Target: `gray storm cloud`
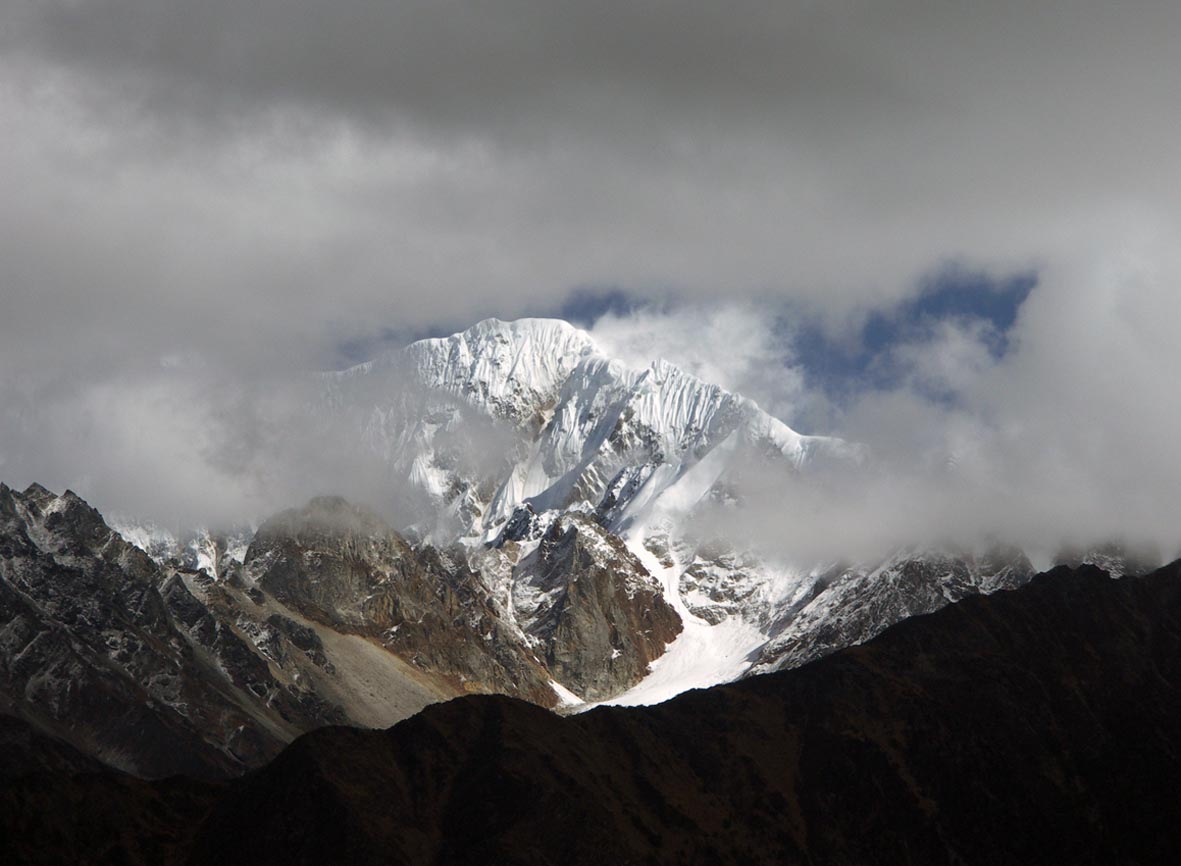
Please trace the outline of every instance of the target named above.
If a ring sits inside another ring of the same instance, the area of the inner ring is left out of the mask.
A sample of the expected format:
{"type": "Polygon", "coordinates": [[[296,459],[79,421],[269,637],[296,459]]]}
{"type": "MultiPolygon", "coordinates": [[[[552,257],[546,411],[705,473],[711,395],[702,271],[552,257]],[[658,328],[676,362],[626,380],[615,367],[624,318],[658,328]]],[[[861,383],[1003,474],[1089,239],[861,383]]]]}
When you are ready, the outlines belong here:
{"type": "MultiPolygon", "coordinates": [[[[785,419],[824,418],[825,430],[865,441],[904,471],[881,490],[918,489],[907,501],[947,501],[938,515],[1084,532],[1139,528],[1163,539],[1173,532],[1167,510],[1181,473],[1173,442],[1181,425],[1171,379],[1181,360],[1168,330],[1179,314],[1176,244],[1181,197],[1174,85],[1181,77],[1181,6],[1166,2],[916,3],[382,3],[371,0],[182,3],[178,0],[6,3],[0,17],[0,476],[94,489],[119,506],[184,501],[196,511],[250,512],[340,474],[314,437],[296,437],[285,420],[301,375],[342,363],[340,346],[389,332],[460,328],[479,318],[553,311],[577,287],[610,286],[669,305],[672,318],[646,313],[599,322],[598,333],[627,353],[662,332],[670,357],[752,395],[785,419]],[[866,316],[919,293],[922,277],[952,259],[998,275],[1035,267],[1042,278],[1013,329],[1013,350],[999,361],[983,350],[980,328],[949,321],[932,339],[895,347],[890,362],[909,371],[904,383],[819,412],[799,412],[826,399],[806,386],[806,359],[762,326],[757,310],[786,308],[848,339],[866,316]],[[919,469],[949,453],[972,493],[927,481],[919,469]],[[306,484],[285,482],[298,462],[306,484]]],[[[906,526],[933,522],[920,508],[906,526]]]]}

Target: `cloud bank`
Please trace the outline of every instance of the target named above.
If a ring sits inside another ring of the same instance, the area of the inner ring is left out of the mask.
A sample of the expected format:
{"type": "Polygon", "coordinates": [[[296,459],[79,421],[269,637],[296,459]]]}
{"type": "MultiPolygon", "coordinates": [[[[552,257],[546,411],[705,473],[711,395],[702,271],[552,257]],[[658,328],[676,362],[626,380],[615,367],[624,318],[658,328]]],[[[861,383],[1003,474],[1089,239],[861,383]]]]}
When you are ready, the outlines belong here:
{"type": "Polygon", "coordinates": [[[890,466],[877,511],[905,513],[889,496],[914,484],[907,501],[940,504],[905,521],[908,527],[994,523],[1055,533],[1137,531],[1172,539],[1171,498],[1181,475],[1173,444],[1181,425],[1172,391],[1181,268],[1174,250],[1181,204],[1174,84],[1181,76],[1181,8],[1172,2],[818,3],[459,3],[275,0],[253,3],[113,0],[8,3],[0,17],[0,395],[0,477],[88,489],[99,501],[195,513],[248,512],[333,479],[325,449],[291,431],[299,377],[353,359],[350,349],[425,331],[450,332],[490,314],[504,318],[555,311],[580,288],[616,288],[636,300],[636,309],[597,321],[595,335],[627,358],[652,350],[749,395],[803,430],[865,440],[890,466]],[[865,322],[920,297],[926,278],[955,261],[997,278],[1032,270],[1039,278],[999,351],[995,323],[946,314],[883,346],[839,389],[818,374],[806,334],[858,350],[865,322]],[[933,481],[951,464],[965,488],[933,481]]]}

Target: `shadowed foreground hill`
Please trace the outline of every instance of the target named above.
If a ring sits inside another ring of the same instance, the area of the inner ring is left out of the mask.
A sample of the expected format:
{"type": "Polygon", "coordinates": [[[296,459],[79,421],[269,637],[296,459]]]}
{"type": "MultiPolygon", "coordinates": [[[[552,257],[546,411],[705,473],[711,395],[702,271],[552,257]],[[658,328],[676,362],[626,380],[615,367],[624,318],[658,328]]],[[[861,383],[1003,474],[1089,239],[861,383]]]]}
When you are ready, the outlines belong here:
{"type": "Polygon", "coordinates": [[[0,803],[0,828],[15,862],[146,862],[139,852],[152,852],[153,862],[208,864],[761,863],[863,864],[1174,863],[1181,846],[1181,565],[1176,563],[1146,578],[1113,581],[1094,568],[1056,569],[1019,590],[974,598],[896,626],[868,645],[843,651],[803,668],[683,696],[651,709],[600,709],[568,720],[512,698],[472,697],[437,705],[383,733],[330,727],[301,737],[268,766],[226,786],[135,783],[110,777],[33,775],[11,784],[0,803]]]}

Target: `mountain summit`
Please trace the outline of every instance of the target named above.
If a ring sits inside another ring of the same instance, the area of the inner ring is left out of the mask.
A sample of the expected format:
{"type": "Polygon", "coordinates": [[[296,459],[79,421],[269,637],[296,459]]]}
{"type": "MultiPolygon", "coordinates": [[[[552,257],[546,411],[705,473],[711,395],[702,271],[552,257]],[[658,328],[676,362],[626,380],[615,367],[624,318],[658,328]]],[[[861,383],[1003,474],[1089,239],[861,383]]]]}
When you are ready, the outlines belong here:
{"type": "Polygon", "coordinates": [[[785,469],[798,469],[820,454],[854,461],[862,455],[858,448],[830,438],[802,436],[746,398],[700,380],[661,358],[638,370],[604,354],[587,333],[559,319],[526,319],[510,322],[490,319],[449,337],[420,341],[327,378],[328,402],[334,412],[355,416],[369,445],[387,461],[392,478],[427,495],[451,521],[438,523],[427,532],[434,541],[448,540],[447,529],[456,536],[494,540],[521,508],[537,513],[578,509],[594,512],[611,531],[621,531],[662,510],[686,511],[755,454],[774,459],[785,469]],[[498,430],[501,452],[483,461],[463,452],[463,425],[498,430]]]}

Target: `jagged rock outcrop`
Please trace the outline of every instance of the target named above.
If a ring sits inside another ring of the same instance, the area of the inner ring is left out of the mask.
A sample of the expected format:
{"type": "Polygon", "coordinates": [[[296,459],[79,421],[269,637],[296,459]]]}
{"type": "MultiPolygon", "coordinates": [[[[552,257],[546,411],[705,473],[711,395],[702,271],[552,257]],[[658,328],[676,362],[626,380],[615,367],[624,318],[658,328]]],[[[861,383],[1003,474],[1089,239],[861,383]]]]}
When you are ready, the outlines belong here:
{"type": "MultiPolygon", "coordinates": [[[[161,592],[177,624],[197,646],[204,650],[235,687],[263,704],[269,712],[300,731],[323,724],[346,724],[354,721],[342,707],[325,700],[311,681],[301,675],[301,666],[293,661],[295,657],[290,639],[269,624],[245,615],[244,606],[223,587],[217,586],[203,571],[195,574],[174,573],[163,581],[161,592]],[[204,596],[202,601],[189,589],[190,585],[204,596]]],[[[321,659],[321,667],[329,663],[321,659]]]]}
{"type": "Polygon", "coordinates": [[[463,558],[409,543],[370,512],[329,496],[273,518],[258,531],[241,564],[223,570],[220,578],[170,559],[161,566],[109,528],[100,514],[71,492],[59,496],[35,485],[22,494],[0,487],[0,709],[112,765],[146,777],[181,772],[199,776],[227,775],[263,762],[299,733],[327,724],[390,725],[439,700],[470,692],[505,692],[547,706],[611,696],[639,681],[679,629],[679,618],[663,600],[659,585],[619,540],[588,518],[562,521],[563,536],[536,542],[523,562],[507,565],[505,586],[493,586],[463,558]],[[519,620],[512,604],[542,583],[544,600],[519,620]]]}
{"type": "Polygon", "coordinates": [[[217,582],[206,571],[159,565],[108,527],[99,513],[70,491],[58,496],[35,484],[22,494],[0,485],[0,709],[108,764],[145,777],[182,773],[198,776],[226,776],[265,762],[297,734],[328,724],[387,725],[413,714],[425,705],[463,692],[441,678],[418,671],[375,643],[317,627],[261,589],[245,587],[238,576],[217,582]]]}
{"type": "Polygon", "coordinates": [[[175,532],[150,521],[138,521],[125,515],[105,515],[106,522],[126,540],[140,548],[159,564],[197,571],[203,571],[218,579],[229,577],[242,560],[254,532],[253,527],[241,525],[224,530],[214,530],[204,527],[175,532]]]}
{"type": "Polygon", "coordinates": [[[382,647],[380,641],[351,632],[343,631],[307,617],[259,587],[245,584],[238,568],[228,580],[216,581],[204,572],[176,572],[198,604],[189,609],[199,617],[194,621],[184,616],[192,638],[217,656],[219,664],[245,676],[252,667],[257,672],[259,660],[284,689],[282,696],[267,695],[266,703],[284,718],[313,715],[323,723],[346,723],[381,728],[407,717],[431,703],[462,693],[452,682],[417,668],[382,647]],[[256,657],[249,667],[235,661],[241,647],[230,639],[222,650],[224,638],[239,637],[256,657]]]}
{"type": "MultiPolygon", "coordinates": [[[[711,540],[696,547],[688,556],[688,564],[680,571],[679,586],[684,603],[692,614],[716,626],[730,616],[751,616],[756,619],[762,611],[772,616],[782,616],[786,612],[759,603],[756,597],[764,580],[764,564],[757,557],[718,540],[711,540]]],[[[661,550],[659,543],[653,543],[654,550],[661,550]]]]}
{"type": "Polygon", "coordinates": [[[339,630],[366,635],[423,670],[452,679],[460,691],[497,692],[517,695],[549,707],[558,703],[547,670],[499,614],[486,587],[462,559],[449,561],[430,547],[413,548],[371,511],[351,505],[339,497],[315,498],[306,508],[285,512],[263,524],[247,552],[244,577],[309,618],[339,630]]]}
{"type": "MultiPolygon", "coordinates": [[[[274,614],[249,623],[248,606],[234,597],[240,591],[257,604],[279,604],[326,628],[370,639],[426,675],[445,679],[455,692],[495,692],[516,695],[548,707],[563,701],[607,699],[637,683],[680,631],[680,616],[663,598],[663,588],[619,539],[587,515],[547,516],[548,531],[512,544],[513,560],[506,564],[503,587],[489,574],[470,568],[463,552],[448,555],[425,545],[413,546],[374,513],[337,497],[318,497],[303,508],[283,512],[261,525],[246,553],[244,565],[227,581],[215,581],[198,571],[168,587],[182,597],[190,587],[203,597],[179,608],[192,635],[216,653],[228,620],[273,667],[289,665],[296,650],[315,661],[315,655],[296,645],[298,623],[274,614]]],[[[288,687],[309,709],[317,704],[319,672],[306,671],[288,687]]]]}
{"type": "Polygon", "coordinates": [[[0,691],[6,704],[24,720],[117,767],[148,776],[183,772],[196,775],[226,774],[269,758],[291,737],[310,726],[290,727],[262,712],[216,665],[210,664],[177,625],[159,588],[164,576],[145,554],[108,528],[98,513],[70,491],[58,497],[36,484],[20,494],[0,484],[0,691]]]}
{"type": "Polygon", "coordinates": [[[587,516],[574,516],[553,522],[533,550],[520,559],[514,571],[512,594],[514,616],[557,680],[586,701],[610,698],[638,683],[645,676],[650,665],[683,628],[679,616],[663,597],[662,587],[623,542],[587,516]]]}

